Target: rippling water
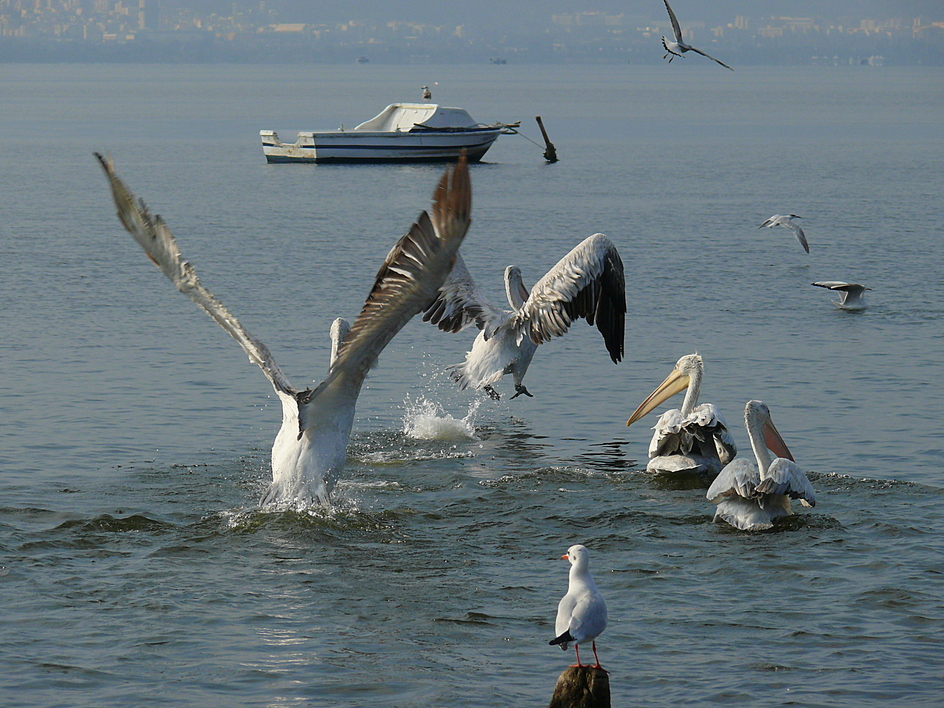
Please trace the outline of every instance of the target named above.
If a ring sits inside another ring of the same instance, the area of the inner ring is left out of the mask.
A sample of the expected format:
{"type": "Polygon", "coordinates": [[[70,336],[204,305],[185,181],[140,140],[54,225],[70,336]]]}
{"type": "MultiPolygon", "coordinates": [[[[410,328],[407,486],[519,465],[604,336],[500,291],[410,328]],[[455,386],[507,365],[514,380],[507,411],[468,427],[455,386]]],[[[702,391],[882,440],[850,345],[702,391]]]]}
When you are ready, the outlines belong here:
{"type": "Polygon", "coordinates": [[[254,705],[515,706],[545,704],[569,656],[547,645],[568,569],[557,558],[571,543],[586,543],[611,619],[598,644],[617,705],[939,706],[944,652],[941,498],[942,236],[939,218],[944,168],[944,94],[938,70],[850,67],[714,70],[718,67],[360,67],[235,67],[19,66],[3,75],[0,309],[0,627],[0,704],[5,706],[254,705]],[[502,137],[473,175],[474,223],[463,252],[481,286],[500,303],[502,268],[514,261],[532,283],[577,241],[598,230],[614,239],[626,264],[629,307],[625,361],[613,367],[596,332],[583,324],[539,350],[526,382],[536,398],[497,403],[455,390],[441,371],[461,359],[473,335],[447,336],[414,321],[391,344],[362,392],[346,472],[334,508],[279,514],[258,509],[280,409],[265,380],[224,333],[166,283],[120,229],[92,150],[110,152],[122,177],[167,220],[202,279],[271,349],[293,382],[320,381],[327,366],[329,321],[357,313],[382,257],[428,200],[440,167],[266,166],[257,130],[319,129],[357,123],[432,82],[442,103],[466,106],[479,121],[520,120],[534,141],[533,115],[542,115],[562,162],[544,166],[540,149],[523,138],[502,137]],[[697,484],[660,482],[643,473],[649,430],[624,420],[681,355],[697,350],[707,362],[703,397],[722,407],[743,451],[749,448],[740,420],[745,400],[762,398],[818,494],[818,503],[772,533],[744,534],[710,523],[713,509],[697,484]],[[864,313],[841,312],[812,280],[857,280],[874,288],[864,313]],[[807,256],[787,231],[756,228],[775,212],[801,213],[812,250],[807,256]]]}

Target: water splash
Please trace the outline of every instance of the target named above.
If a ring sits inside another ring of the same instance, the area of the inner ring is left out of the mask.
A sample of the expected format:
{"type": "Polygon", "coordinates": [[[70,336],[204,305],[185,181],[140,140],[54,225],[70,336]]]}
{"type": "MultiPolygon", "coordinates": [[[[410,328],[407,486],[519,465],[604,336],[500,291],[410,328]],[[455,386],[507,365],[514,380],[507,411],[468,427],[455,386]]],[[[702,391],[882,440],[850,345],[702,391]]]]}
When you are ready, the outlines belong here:
{"type": "Polygon", "coordinates": [[[408,438],[420,440],[444,440],[448,441],[476,439],[474,421],[475,417],[482,400],[473,400],[465,417],[458,419],[447,413],[440,404],[423,397],[416,401],[408,399],[404,402],[403,431],[408,438]]]}

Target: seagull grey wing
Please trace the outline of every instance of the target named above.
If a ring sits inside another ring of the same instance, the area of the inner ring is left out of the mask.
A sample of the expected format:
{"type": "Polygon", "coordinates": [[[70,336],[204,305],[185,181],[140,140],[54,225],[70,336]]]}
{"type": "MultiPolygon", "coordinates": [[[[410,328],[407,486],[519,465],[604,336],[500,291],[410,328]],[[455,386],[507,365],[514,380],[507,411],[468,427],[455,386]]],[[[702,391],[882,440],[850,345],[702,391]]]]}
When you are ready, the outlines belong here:
{"type": "Polygon", "coordinates": [[[674,13],[667,0],[663,0],[668,13],[675,37],[677,42],[683,42],[683,37],[682,32],[678,21],[674,13]]]}
{"type": "Polygon", "coordinates": [[[267,347],[248,332],[219,300],[201,284],[192,265],[182,258],[174,236],[159,215],[153,217],[143,200],[137,198],[116,175],[110,159],[95,153],[109,180],[119,219],[126,229],[142,247],[147,255],[178,290],[198,305],[239,343],[251,361],[261,368],[276,390],[294,396],[296,392],[279,368],[267,347]]]}
{"type": "Polygon", "coordinates": [[[537,345],[565,333],[574,319],[585,318],[590,326],[595,324],[603,337],[613,363],[621,361],[624,347],[624,325],[626,309],[624,268],[622,261],[614,245],[605,235],[597,233],[584,240],[562,259],[533,287],[526,303],[512,318],[512,326],[524,333],[537,345]]]}
{"type": "Polygon", "coordinates": [[[755,490],[760,481],[756,465],[745,459],[739,458],[734,460],[723,468],[710,486],[706,494],[706,498],[713,503],[718,503],[725,498],[733,496],[747,498],[755,497],[755,490]]]}
{"type": "Polygon", "coordinates": [[[804,233],[800,226],[788,220],[786,220],[781,222],[783,225],[792,230],[798,241],[807,253],[809,253],[810,249],[804,233]]]}
{"type": "Polygon", "coordinates": [[[711,60],[728,69],[733,71],[733,68],[721,61],[698,49],[689,45],[689,49],[711,60]]]}
{"type": "MultiPolygon", "coordinates": [[[[849,284],[843,281],[819,281],[812,283],[812,285],[833,290],[843,290],[851,286],[849,284]]],[[[860,288],[863,286],[859,286],[860,288]]]]}
{"type": "MultiPolygon", "coordinates": [[[[434,192],[431,216],[423,212],[407,233],[394,245],[377,274],[374,285],[343,343],[325,381],[301,402],[305,407],[325,389],[332,385],[342,385],[358,392],[369,369],[375,365],[380,354],[389,342],[413,316],[424,310],[435,297],[452,267],[458,250],[471,222],[471,186],[466,159],[462,156],[453,171],[447,169],[434,192]]],[[[300,409],[300,427],[304,431],[306,417],[300,409]]]]}
{"type": "Polygon", "coordinates": [[[816,494],[810,482],[799,466],[793,461],[782,458],[776,458],[765,473],[765,478],[756,487],[756,492],[766,494],[784,494],[794,499],[799,499],[803,505],[814,508],[816,501],[816,494]]]}
{"type": "Polygon", "coordinates": [[[482,330],[487,323],[501,317],[501,313],[478,289],[465,264],[461,254],[457,253],[454,265],[437,294],[435,299],[424,312],[422,320],[435,325],[443,332],[458,333],[473,323],[482,330]]]}

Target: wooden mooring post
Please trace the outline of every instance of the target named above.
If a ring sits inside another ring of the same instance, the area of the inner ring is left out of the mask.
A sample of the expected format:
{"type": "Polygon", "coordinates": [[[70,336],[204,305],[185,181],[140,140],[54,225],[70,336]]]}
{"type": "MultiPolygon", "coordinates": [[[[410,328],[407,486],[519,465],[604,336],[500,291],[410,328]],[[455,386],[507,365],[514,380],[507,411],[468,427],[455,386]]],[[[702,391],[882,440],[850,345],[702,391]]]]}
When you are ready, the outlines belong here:
{"type": "Polygon", "coordinates": [[[544,157],[548,162],[553,163],[558,161],[556,149],[549,139],[542,120],[540,116],[536,116],[536,120],[544,139],[546,148],[544,152],[544,157]]]}
{"type": "Polygon", "coordinates": [[[548,708],[611,708],[608,674],[605,670],[596,668],[592,666],[570,666],[562,672],[557,681],[553,695],[548,708]]]}

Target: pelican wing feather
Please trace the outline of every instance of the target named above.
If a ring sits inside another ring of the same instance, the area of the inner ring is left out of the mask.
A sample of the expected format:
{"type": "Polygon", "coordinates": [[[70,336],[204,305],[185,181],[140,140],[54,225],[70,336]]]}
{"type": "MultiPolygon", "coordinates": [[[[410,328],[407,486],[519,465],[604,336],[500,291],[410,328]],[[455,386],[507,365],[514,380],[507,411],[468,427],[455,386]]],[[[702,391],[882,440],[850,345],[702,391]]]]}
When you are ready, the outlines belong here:
{"type": "Polygon", "coordinates": [[[295,397],[297,393],[280,369],[266,345],[254,337],[218,299],[200,283],[195,270],[189,262],[183,259],[174,236],[162,218],[158,214],[153,217],[143,199],[138,199],[116,175],[112,161],[96,152],[95,155],[101,164],[109,180],[119,219],[126,229],[142,247],[146,254],[178,290],[199,306],[240,344],[251,362],[259,366],[277,391],[295,397]]]}
{"type": "Polygon", "coordinates": [[[767,470],[762,481],[756,485],[756,493],[761,494],[786,495],[794,499],[799,499],[804,506],[814,507],[816,503],[816,494],[810,482],[797,464],[790,460],[783,458],[776,458],[771,464],[767,470]]]}
{"type": "Polygon", "coordinates": [[[422,320],[435,325],[444,332],[457,333],[474,323],[481,330],[489,323],[501,318],[503,314],[479,290],[467,268],[461,254],[457,254],[454,265],[433,302],[426,308],[422,320]]]}
{"type": "Polygon", "coordinates": [[[566,333],[574,319],[583,318],[592,326],[595,322],[604,339],[611,358],[615,363],[622,359],[624,344],[624,324],[626,309],[623,263],[614,245],[605,235],[599,233],[588,237],[563,258],[532,288],[528,299],[509,321],[509,325],[539,344],[566,333]]]}
{"type": "Polygon", "coordinates": [[[760,482],[758,470],[752,462],[742,458],[737,458],[723,468],[710,486],[706,494],[707,499],[716,504],[726,498],[735,496],[747,499],[754,497],[757,486],[760,482]]]}

